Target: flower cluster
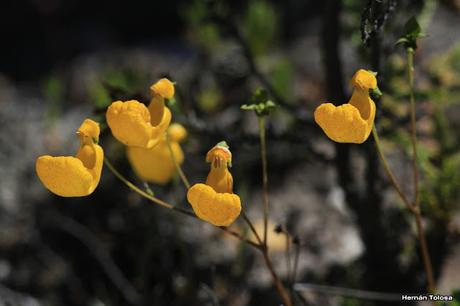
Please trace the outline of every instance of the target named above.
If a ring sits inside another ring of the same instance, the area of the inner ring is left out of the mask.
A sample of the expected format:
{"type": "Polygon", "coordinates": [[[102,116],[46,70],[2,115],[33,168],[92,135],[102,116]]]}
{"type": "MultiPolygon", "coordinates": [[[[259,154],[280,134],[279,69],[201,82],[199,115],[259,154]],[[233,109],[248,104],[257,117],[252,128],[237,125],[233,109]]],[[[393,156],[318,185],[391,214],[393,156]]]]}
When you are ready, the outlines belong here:
{"type": "MultiPolygon", "coordinates": [[[[175,91],[174,85],[170,80],[163,78],[150,87],[151,99],[148,106],[135,100],[113,102],[108,108],[106,114],[106,121],[114,137],[126,146],[126,153],[133,170],[142,180],[159,184],[166,184],[173,178],[179,166],[183,163],[185,156],[179,144],[188,136],[184,127],[177,123],[171,124],[172,116],[164,100],[173,99],[175,91]]],[[[101,175],[104,153],[98,142],[100,131],[98,123],[86,118],[76,133],[80,139],[80,147],[75,157],[68,156],[52,157],[48,155],[39,157],[36,162],[36,171],[44,186],[55,194],[66,197],[86,196],[92,193],[98,185],[101,175]]],[[[229,226],[237,219],[241,211],[241,201],[239,196],[233,193],[233,178],[229,170],[232,162],[232,155],[227,144],[223,141],[219,143],[206,154],[206,162],[210,164],[210,171],[205,183],[194,184],[187,192],[187,199],[198,218],[217,226],[229,226]]],[[[314,111],[315,120],[329,138],[337,142],[362,143],[367,139],[372,129],[376,110],[376,106],[370,96],[370,90],[378,90],[375,74],[361,69],[355,73],[351,81],[354,90],[350,102],[336,107],[330,103],[323,103],[314,111]]],[[[259,108],[265,105],[260,104],[254,106],[260,116],[264,113],[259,108]]],[[[253,106],[244,106],[250,110],[253,106]]]]}

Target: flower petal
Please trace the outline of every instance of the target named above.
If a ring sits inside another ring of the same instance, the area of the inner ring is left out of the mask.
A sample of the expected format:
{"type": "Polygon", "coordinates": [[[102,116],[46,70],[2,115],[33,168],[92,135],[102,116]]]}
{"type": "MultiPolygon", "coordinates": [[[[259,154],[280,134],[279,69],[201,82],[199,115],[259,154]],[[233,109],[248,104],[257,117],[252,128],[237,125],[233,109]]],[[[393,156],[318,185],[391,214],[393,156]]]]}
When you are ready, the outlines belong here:
{"type": "Polygon", "coordinates": [[[150,113],[145,105],[135,100],[125,101],[127,102],[117,101],[112,103],[107,110],[106,115],[107,122],[115,138],[124,144],[130,146],[147,147],[151,139],[152,131],[150,123],[150,113]]]}
{"type": "Polygon", "coordinates": [[[89,195],[94,190],[93,185],[93,176],[83,164],[81,160],[77,158],[68,156],[54,157],[47,155],[38,158],[36,162],[36,171],[41,181],[47,189],[58,195],[66,197],[76,197],[89,195]]]}
{"type": "Polygon", "coordinates": [[[241,202],[239,196],[235,194],[225,193],[216,193],[213,188],[204,184],[196,184],[190,188],[187,194],[187,198],[195,213],[199,218],[216,226],[229,226],[234,222],[241,212],[241,202]]]}
{"type": "MultiPolygon", "coordinates": [[[[341,143],[363,143],[368,137],[372,128],[373,119],[368,121],[363,120],[358,109],[354,106],[350,104],[344,104],[337,107],[330,103],[323,103],[316,109],[314,114],[315,120],[320,127],[321,127],[328,137],[334,141],[341,143]]],[[[374,106],[374,116],[375,114],[375,104],[374,106]]]]}

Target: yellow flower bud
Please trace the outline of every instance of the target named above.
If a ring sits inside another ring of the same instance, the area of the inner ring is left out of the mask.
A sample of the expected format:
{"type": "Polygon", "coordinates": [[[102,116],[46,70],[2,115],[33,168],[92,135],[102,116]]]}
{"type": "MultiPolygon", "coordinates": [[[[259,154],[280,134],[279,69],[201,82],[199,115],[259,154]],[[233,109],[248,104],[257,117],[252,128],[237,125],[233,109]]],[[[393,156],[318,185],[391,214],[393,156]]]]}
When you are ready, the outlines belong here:
{"type": "Polygon", "coordinates": [[[187,131],[182,125],[177,123],[172,123],[174,124],[171,124],[168,130],[168,133],[171,141],[174,142],[182,142],[187,136],[187,131]]]}
{"type": "Polygon", "coordinates": [[[158,95],[165,99],[170,99],[174,97],[175,91],[174,83],[170,81],[170,80],[166,78],[162,78],[150,87],[152,97],[153,96],[158,95]]]}
{"type": "Polygon", "coordinates": [[[241,212],[241,204],[239,196],[229,193],[218,193],[211,187],[204,184],[196,184],[190,188],[187,194],[187,198],[195,213],[199,218],[216,226],[229,226],[234,222],[241,212]]]}
{"type": "Polygon", "coordinates": [[[337,107],[330,103],[324,103],[317,107],[314,113],[314,117],[317,124],[321,127],[328,137],[334,141],[341,143],[355,143],[359,144],[364,142],[369,136],[374,123],[376,108],[374,101],[370,98],[369,89],[373,89],[377,88],[377,83],[374,74],[368,71],[360,69],[353,77],[352,82],[354,89],[353,94],[349,102],[337,107]]]}
{"type": "Polygon", "coordinates": [[[171,120],[171,113],[167,107],[162,108],[163,115],[161,121],[156,125],[152,125],[151,120],[151,115],[148,108],[143,104],[135,100],[131,100],[126,102],[118,101],[112,103],[107,110],[106,115],[107,122],[115,138],[127,146],[133,146],[147,148],[151,148],[158,143],[159,139],[163,134],[169,125],[171,120]]]}
{"type": "Polygon", "coordinates": [[[39,178],[45,187],[55,194],[65,197],[71,197],[86,196],[92,193],[98,185],[101,176],[104,154],[103,149],[92,141],[99,138],[99,127],[97,123],[87,118],[79,128],[77,133],[80,137],[81,145],[75,157],[67,156],[52,157],[48,155],[40,156],[36,162],[36,171],[39,178]]]}
{"type": "Polygon", "coordinates": [[[239,196],[233,193],[233,179],[231,174],[228,169],[232,156],[225,141],[217,145],[208,152],[205,160],[211,164],[210,171],[205,184],[196,184],[190,188],[187,194],[187,198],[197,216],[201,219],[217,226],[228,226],[236,220],[240,213],[241,209],[241,202],[239,196]]]}

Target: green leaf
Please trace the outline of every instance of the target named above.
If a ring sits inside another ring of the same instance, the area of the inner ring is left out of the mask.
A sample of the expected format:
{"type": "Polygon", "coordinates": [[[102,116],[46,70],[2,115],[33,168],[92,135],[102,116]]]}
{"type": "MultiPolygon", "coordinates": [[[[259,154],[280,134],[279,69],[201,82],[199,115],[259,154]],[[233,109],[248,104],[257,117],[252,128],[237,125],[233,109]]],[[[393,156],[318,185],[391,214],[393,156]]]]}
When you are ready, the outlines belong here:
{"type": "Polygon", "coordinates": [[[421,29],[419,24],[416,18],[413,16],[407,21],[404,28],[405,32],[405,35],[410,35],[415,37],[421,33],[421,29]]]}
{"type": "Polygon", "coordinates": [[[411,48],[415,50],[417,47],[417,38],[421,38],[426,36],[426,34],[422,32],[421,28],[416,18],[415,17],[411,17],[406,23],[404,27],[404,31],[403,35],[399,38],[395,45],[397,45],[401,44],[407,49],[411,48]]]}

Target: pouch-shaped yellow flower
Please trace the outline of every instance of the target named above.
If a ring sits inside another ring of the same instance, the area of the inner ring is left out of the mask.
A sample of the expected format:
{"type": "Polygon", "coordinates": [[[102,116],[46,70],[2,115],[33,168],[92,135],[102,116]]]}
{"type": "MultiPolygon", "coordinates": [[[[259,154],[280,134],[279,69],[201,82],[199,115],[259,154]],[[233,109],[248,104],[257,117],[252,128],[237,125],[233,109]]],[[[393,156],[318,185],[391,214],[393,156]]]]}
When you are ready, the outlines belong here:
{"type": "Polygon", "coordinates": [[[336,106],[331,103],[324,103],[317,107],[314,114],[315,120],[320,127],[321,127],[328,137],[334,141],[342,143],[355,143],[359,144],[364,142],[369,136],[372,129],[375,117],[376,107],[374,102],[370,96],[369,90],[377,90],[377,81],[373,72],[360,69],[354,75],[351,82],[354,89],[352,96],[347,104],[336,106]]]}
{"type": "Polygon", "coordinates": [[[187,194],[187,198],[197,216],[203,220],[217,226],[228,226],[234,222],[241,212],[241,202],[239,196],[233,193],[233,178],[227,167],[231,164],[232,156],[225,141],[218,144],[207,153],[206,160],[211,164],[210,171],[205,184],[196,184],[190,188],[187,194]]]}
{"type": "MultiPolygon", "coordinates": [[[[138,176],[145,181],[160,184],[166,184],[173,178],[176,173],[176,167],[170,153],[167,143],[166,137],[162,136],[157,145],[150,149],[148,149],[137,147],[127,147],[127,155],[131,165],[138,176]]],[[[168,131],[171,147],[176,161],[180,166],[184,160],[184,154],[179,143],[185,139],[187,133],[185,129],[182,125],[175,123],[169,127],[168,131]]]]}
{"type": "Polygon", "coordinates": [[[187,194],[187,198],[195,213],[199,218],[216,226],[229,226],[234,222],[241,212],[241,203],[238,195],[230,193],[218,193],[210,186],[203,184],[194,184],[189,190],[187,194]]]}
{"type": "Polygon", "coordinates": [[[65,156],[53,157],[48,155],[40,156],[36,162],[36,171],[39,178],[45,187],[55,194],[65,197],[73,197],[86,196],[92,193],[98,185],[101,175],[104,155],[103,150],[100,146],[95,143],[98,139],[100,131],[98,123],[90,119],[86,119],[79,128],[77,132],[81,142],[80,147],[75,157],[69,156],[65,156]]]}
{"type": "Polygon", "coordinates": [[[117,101],[113,102],[107,110],[106,115],[107,122],[115,138],[127,146],[132,146],[144,148],[152,148],[158,143],[161,137],[168,127],[171,121],[171,113],[164,103],[164,98],[171,98],[174,93],[174,86],[168,79],[163,79],[152,85],[152,98],[148,107],[141,103],[135,100],[125,101],[127,102],[117,101]]]}

